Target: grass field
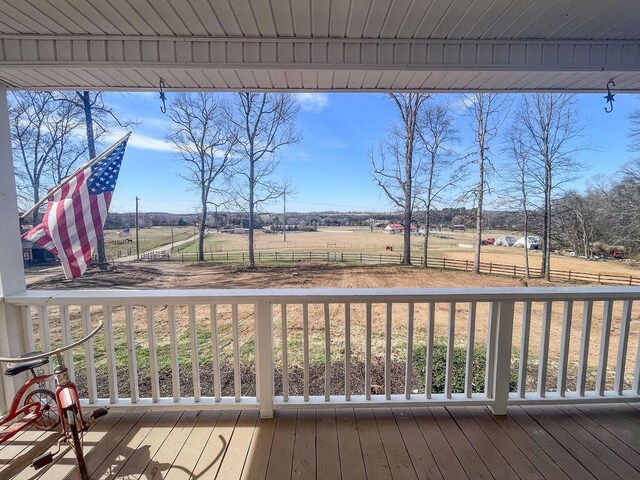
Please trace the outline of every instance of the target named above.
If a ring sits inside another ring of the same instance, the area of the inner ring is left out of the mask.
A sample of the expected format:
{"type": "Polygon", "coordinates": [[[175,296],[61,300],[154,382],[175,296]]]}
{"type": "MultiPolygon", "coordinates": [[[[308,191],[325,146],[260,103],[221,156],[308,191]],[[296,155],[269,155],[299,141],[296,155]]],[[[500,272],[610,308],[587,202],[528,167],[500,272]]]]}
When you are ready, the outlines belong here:
{"type": "MultiPolygon", "coordinates": [[[[403,235],[389,235],[376,228],[372,233],[368,227],[323,227],[317,232],[287,232],[287,242],[283,241],[282,234],[268,234],[260,232],[256,235],[255,247],[257,252],[350,252],[388,255],[392,252],[387,247],[393,248],[392,253],[400,255],[403,247],[403,235]]],[[[429,258],[449,258],[473,261],[474,255],[474,231],[465,232],[444,232],[430,235],[429,258]]],[[[554,255],[551,260],[551,270],[558,270],[599,274],[640,275],[640,269],[619,261],[590,261],[582,258],[554,255]]],[[[249,249],[247,235],[222,233],[212,233],[206,238],[205,252],[245,252],[249,249]]],[[[513,247],[497,247],[489,245],[482,247],[482,262],[489,263],[524,266],[524,249],[513,247]]],[[[412,236],[412,256],[419,260],[422,254],[424,236],[412,236]]],[[[541,263],[541,253],[537,251],[530,251],[530,267],[539,268],[541,263]]],[[[488,231],[484,236],[497,238],[506,234],[519,237],[518,232],[488,231]]],[[[197,246],[193,243],[178,248],[176,252],[193,253],[197,252],[197,246]]]]}
{"type": "MultiPolygon", "coordinates": [[[[120,239],[117,235],[118,230],[105,230],[104,234],[107,256],[113,258],[118,258],[135,254],[135,229],[132,228],[129,236],[124,239],[120,239]]],[[[172,242],[171,227],[151,227],[139,229],[139,235],[140,253],[144,252],[162,245],[168,244],[172,242]]],[[[194,235],[194,227],[190,226],[185,226],[181,227],[173,227],[173,240],[176,241],[184,240],[194,235]]]]}

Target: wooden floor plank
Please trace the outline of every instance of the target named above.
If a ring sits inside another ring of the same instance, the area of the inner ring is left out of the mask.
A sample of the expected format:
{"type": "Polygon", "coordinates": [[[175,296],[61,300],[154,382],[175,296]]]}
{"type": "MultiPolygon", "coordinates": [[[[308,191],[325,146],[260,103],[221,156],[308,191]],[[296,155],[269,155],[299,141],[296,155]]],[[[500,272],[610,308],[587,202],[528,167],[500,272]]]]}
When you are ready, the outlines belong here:
{"type": "Polygon", "coordinates": [[[244,480],[261,480],[266,477],[275,429],[277,420],[274,418],[269,419],[258,419],[255,431],[253,435],[241,477],[244,480]]]}
{"type": "Polygon", "coordinates": [[[193,476],[196,478],[215,478],[218,474],[220,466],[229,447],[240,412],[238,411],[225,410],[221,412],[220,416],[206,444],[202,448],[202,454],[193,469],[193,476]]]}
{"type": "Polygon", "coordinates": [[[200,412],[194,411],[185,411],[176,423],[156,453],[152,455],[151,460],[143,472],[142,477],[148,480],[157,479],[164,479],[165,474],[172,467],[173,463],[191,434],[197,422],[200,412]]]}
{"type": "Polygon", "coordinates": [[[595,477],[577,460],[545,429],[538,425],[521,407],[509,409],[509,415],[562,469],[569,477],[575,480],[594,479],[595,477]]]}
{"type": "Polygon", "coordinates": [[[547,415],[547,409],[552,406],[526,406],[525,411],[545,429],[550,434],[555,438],[558,443],[564,446],[566,450],[570,453],[591,473],[598,478],[619,478],[608,464],[602,462],[581,443],[576,441],[566,430],[559,425],[560,418],[552,418],[547,415]]]}
{"type": "Polygon", "coordinates": [[[153,461],[154,457],[160,449],[167,438],[173,430],[183,413],[179,411],[166,411],[154,426],[151,434],[146,436],[145,438],[131,455],[127,458],[117,476],[136,478],[143,474],[149,464],[153,461]]]}
{"type": "Polygon", "coordinates": [[[115,478],[127,459],[132,455],[148,435],[152,433],[153,429],[162,416],[162,412],[145,412],[145,414],[125,436],[115,449],[112,452],[98,467],[94,473],[93,478],[102,480],[115,478]]]}
{"type": "Polygon", "coordinates": [[[564,405],[559,407],[562,412],[567,415],[590,432],[597,438],[606,445],[614,452],[637,470],[640,471],[640,454],[634,450],[604,427],[583,412],[575,406],[571,405],[564,405]]]}
{"type": "Polygon", "coordinates": [[[599,408],[601,405],[582,405],[575,407],[577,408],[606,429],[615,436],[624,442],[637,453],[640,453],[640,436],[637,424],[632,419],[625,408],[620,410],[611,408],[603,409],[599,408]]]}
{"type": "Polygon", "coordinates": [[[482,430],[467,410],[463,407],[446,408],[450,414],[487,467],[493,476],[499,480],[510,480],[516,477],[516,473],[505,459],[501,453],[482,430]]]}
{"type": "Polygon", "coordinates": [[[411,411],[425,441],[431,451],[441,473],[445,480],[467,478],[467,474],[456,456],[452,447],[444,435],[429,408],[422,407],[420,408],[412,408],[411,411]]]}
{"type": "Polygon", "coordinates": [[[352,409],[340,409],[336,411],[336,416],[341,475],[344,480],[366,478],[366,474],[358,432],[354,412],[352,409]]]}
{"type": "Polygon", "coordinates": [[[59,430],[57,431],[44,432],[37,430],[27,430],[9,440],[0,453],[0,478],[10,478],[25,469],[29,469],[34,473],[30,466],[34,458],[52,449],[60,436],[59,430]]]}
{"type": "Polygon", "coordinates": [[[465,470],[468,476],[473,479],[491,479],[493,477],[482,460],[448,412],[444,407],[432,407],[431,411],[439,426],[454,451],[459,461],[465,470]]]}
{"type": "Polygon", "coordinates": [[[297,418],[297,411],[279,411],[277,414],[276,430],[274,434],[267,472],[266,478],[277,480],[290,478],[292,469],[292,461],[295,439],[295,433],[297,418]]]}
{"type": "Polygon", "coordinates": [[[397,479],[418,480],[414,467],[395,419],[390,409],[386,408],[374,409],[374,413],[386,455],[393,478],[397,479]]]}
{"type": "Polygon", "coordinates": [[[355,414],[357,426],[367,478],[368,480],[389,479],[393,479],[375,417],[371,409],[356,409],[355,414]]]}
{"type": "Polygon", "coordinates": [[[561,427],[594,456],[604,464],[611,470],[622,478],[627,478],[640,477],[640,473],[616,453],[606,445],[595,435],[598,432],[586,428],[564,413],[564,411],[555,406],[545,406],[535,410],[546,416],[548,420],[555,423],[561,427]]]}
{"type": "Polygon", "coordinates": [[[295,440],[292,465],[292,478],[297,479],[303,479],[316,478],[316,419],[314,410],[300,410],[298,414],[296,426],[295,440]]]}
{"type": "Polygon", "coordinates": [[[200,412],[197,422],[188,438],[168,472],[164,475],[164,480],[186,480],[190,478],[198,461],[201,457],[204,445],[206,445],[215,427],[221,412],[218,410],[207,410],[200,412]]]}
{"type": "Polygon", "coordinates": [[[511,416],[511,412],[519,409],[519,407],[510,407],[508,416],[487,416],[492,421],[517,445],[520,450],[543,475],[544,477],[550,479],[566,480],[571,479],[554,460],[536,442],[511,416]]]}
{"type": "Polygon", "coordinates": [[[486,439],[492,443],[505,459],[520,478],[535,480],[543,480],[545,477],[527,457],[507,434],[490,418],[491,414],[485,407],[471,407],[466,409],[477,423],[479,428],[484,432],[486,439]]]}
{"type": "Polygon", "coordinates": [[[254,432],[259,412],[246,410],[241,412],[238,420],[236,424],[228,447],[220,467],[218,477],[221,478],[228,478],[239,479],[242,473],[254,432]]]}
{"type": "Polygon", "coordinates": [[[316,470],[318,479],[337,479],[341,477],[340,468],[340,455],[338,445],[336,418],[336,412],[332,409],[322,410],[316,411],[316,446],[317,450],[316,457],[316,470]]]}
{"type": "Polygon", "coordinates": [[[420,479],[430,479],[439,480],[443,478],[436,461],[428,445],[422,435],[414,417],[409,408],[394,408],[392,411],[408,452],[411,458],[416,473],[420,479]]]}

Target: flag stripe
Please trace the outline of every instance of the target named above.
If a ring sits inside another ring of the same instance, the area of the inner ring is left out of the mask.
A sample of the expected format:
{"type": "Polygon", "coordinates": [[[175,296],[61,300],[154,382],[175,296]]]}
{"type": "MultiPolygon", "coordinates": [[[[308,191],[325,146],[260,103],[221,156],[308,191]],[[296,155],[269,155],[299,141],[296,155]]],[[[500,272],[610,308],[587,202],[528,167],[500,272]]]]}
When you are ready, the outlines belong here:
{"type": "Polygon", "coordinates": [[[50,197],[41,223],[30,230],[23,237],[49,250],[60,258],[63,269],[67,278],[74,278],[82,275],[91,261],[92,252],[96,247],[104,226],[126,146],[126,139],[113,149],[109,155],[78,173],[50,197]]]}

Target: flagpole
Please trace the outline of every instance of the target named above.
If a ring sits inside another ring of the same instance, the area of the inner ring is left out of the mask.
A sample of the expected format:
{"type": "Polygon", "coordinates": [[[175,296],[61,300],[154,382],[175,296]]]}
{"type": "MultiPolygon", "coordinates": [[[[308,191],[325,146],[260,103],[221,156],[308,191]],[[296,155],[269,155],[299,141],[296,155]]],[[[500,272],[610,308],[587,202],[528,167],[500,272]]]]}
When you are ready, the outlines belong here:
{"type": "Polygon", "coordinates": [[[27,217],[31,214],[50,198],[53,195],[59,191],[76,176],[79,172],[88,168],[102,159],[107,156],[124,141],[129,138],[132,132],[130,131],[110,147],[94,158],[77,168],[75,172],[64,180],[58,185],[55,187],[43,198],[27,211],[20,216],[21,220],[27,217]]]}

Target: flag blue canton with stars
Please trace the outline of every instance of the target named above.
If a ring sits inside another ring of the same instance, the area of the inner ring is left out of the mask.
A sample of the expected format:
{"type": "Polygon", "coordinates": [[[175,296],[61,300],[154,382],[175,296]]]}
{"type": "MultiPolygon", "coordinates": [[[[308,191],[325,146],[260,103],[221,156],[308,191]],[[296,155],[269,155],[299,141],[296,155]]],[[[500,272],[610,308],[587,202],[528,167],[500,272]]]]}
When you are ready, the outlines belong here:
{"type": "Polygon", "coordinates": [[[88,180],[87,185],[89,192],[96,195],[101,193],[114,191],[125,149],[127,141],[125,140],[105,158],[94,164],[91,168],[92,172],[88,180]]]}

